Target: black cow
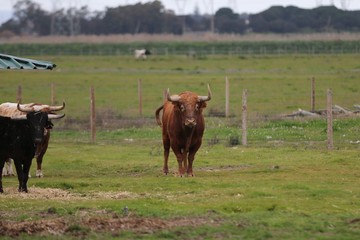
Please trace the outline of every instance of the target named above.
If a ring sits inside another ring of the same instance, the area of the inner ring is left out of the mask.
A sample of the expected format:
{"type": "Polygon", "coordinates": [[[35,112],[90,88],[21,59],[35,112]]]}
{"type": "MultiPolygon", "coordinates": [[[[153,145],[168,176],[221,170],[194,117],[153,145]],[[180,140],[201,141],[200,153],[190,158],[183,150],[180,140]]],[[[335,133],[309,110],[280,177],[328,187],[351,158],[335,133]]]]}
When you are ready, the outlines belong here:
{"type": "MultiPolygon", "coordinates": [[[[30,167],[37,148],[37,144],[39,144],[43,141],[45,128],[51,119],[58,119],[64,117],[65,115],[50,114],[37,111],[39,112],[31,112],[26,114],[26,115],[14,117],[4,117],[0,116],[0,169],[2,169],[6,159],[11,158],[13,159],[17,173],[19,184],[18,192],[28,192],[27,188],[27,184],[30,167]]],[[[2,171],[0,171],[0,193],[3,193],[2,180],[2,171]]]]}

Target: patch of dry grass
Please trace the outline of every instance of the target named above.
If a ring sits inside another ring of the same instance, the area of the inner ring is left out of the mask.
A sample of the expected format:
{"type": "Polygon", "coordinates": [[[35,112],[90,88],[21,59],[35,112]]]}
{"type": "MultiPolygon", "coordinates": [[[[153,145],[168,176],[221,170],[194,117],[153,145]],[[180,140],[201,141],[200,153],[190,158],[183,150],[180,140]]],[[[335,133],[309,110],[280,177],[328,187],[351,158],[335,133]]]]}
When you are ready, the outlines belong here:
{"type": "Polygon", "coordinates": [[[28,44],[40,43],[49,44],[78,43],[100,44],[107,43],[122,43],[145,42],[215,42],[258,41],[312,41],[316,40],[329,41],[334,41],[338,40],[347,41],[360,40],[360,33],[319,33],[297,34],[261,34],[251,33],[242,35],[236,34],[215,34],[208,32],[202,33],[188,33],[183,35],[163,34],[158,34],[154,35],[148,34],[135,34],[137,35],[129,34],[107,35],[89,35],[67,36],[16,36],[5,38],[0,38],[0,43],[7,44],[17,44],[21,43],[28,44]]]}

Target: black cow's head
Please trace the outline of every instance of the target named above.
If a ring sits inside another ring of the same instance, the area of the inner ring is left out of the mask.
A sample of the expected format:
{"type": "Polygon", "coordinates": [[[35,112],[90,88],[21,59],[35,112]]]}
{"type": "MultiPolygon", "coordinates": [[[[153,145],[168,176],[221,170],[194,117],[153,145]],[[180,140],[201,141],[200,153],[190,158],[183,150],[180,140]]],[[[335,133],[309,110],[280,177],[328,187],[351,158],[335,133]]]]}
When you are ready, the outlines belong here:
{"type": "Polygon", "coordinates": [[[24,120],[26,119],[29,125],[31,131],[31,135],[34,143],[37,144],[41,143],[43,141],[45,133],[45,129],[49,128],[49,126],[52,126],[51,119],[58,119],[62,118],[66,115],[64,114],[58,115],[51,112],[53,111],[57,111],[62,109],[66,106],[64,102],[62,107],[55,107],[48,111],[42,111],[44,110],[36,111],[32,110],[34,109],[26,109],[22,108],[20,104],[17,105],[18,110],[22,112],[26,113],[26,115],[23,115],[12,117],[12,119],[17,120],[24,120]]]}
{"type": "Polygon", "coordinates": [[[27,113],[26,116],[27,119],[31,130],[33,142],[36,144],[38,144],[42,142],[45,134],[44,133],[44,132],[49,120],[48,115],[47,113],[43,112],[29,112],[31,113],[27,113]]]}
{"type": "Polygon", "coordinates": [[[182,93],[179,95],[171,95],[170,97],[169,89],[168,89],[166,94],[167,98],[167,100],[173,103],[176,111],[179,111],[181,116],[183,125],[190,128],[196,126],[198,117],[202,115],[202,109],[206,107],[206,101],[209,101],[211,99],[212,95],[209,84],[208,87],[208,95],[206,96],[198,96],[197,94],[190,92],[186,92],[182,93]]]}

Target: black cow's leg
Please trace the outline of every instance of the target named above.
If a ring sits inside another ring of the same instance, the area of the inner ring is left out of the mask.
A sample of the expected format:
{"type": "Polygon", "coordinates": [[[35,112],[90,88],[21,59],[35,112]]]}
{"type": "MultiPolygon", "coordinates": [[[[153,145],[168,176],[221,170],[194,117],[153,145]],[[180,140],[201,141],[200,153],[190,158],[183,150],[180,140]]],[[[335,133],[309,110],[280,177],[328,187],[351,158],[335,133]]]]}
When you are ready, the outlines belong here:
{"type": "Polygon", "coordinates": [[[23,174],[24,176],[21,163],[18,159],[14,158],[14,162],[18,178],[19,186],[18,191],[21,192],[22,190],[22,185],[24,177],[23,174]]]}
{"type": "Polygon", "coordinates": [[[27,185],[29,173],[30,168],[31,164],[31,160],[33,159],[30,159],[25,162],[27,163],[23,165],[23,177],[21,190],[22,192],[26,192],[26,193],[28,192],[27,185]]]}
{"type": "Polygon", "coordinates": [[[1,158],[0,161],[0,193],[3,193],[2,178],[2,171],[4,170],[2,170],[4,166],[5,161],[6,160],[1,158]]]}

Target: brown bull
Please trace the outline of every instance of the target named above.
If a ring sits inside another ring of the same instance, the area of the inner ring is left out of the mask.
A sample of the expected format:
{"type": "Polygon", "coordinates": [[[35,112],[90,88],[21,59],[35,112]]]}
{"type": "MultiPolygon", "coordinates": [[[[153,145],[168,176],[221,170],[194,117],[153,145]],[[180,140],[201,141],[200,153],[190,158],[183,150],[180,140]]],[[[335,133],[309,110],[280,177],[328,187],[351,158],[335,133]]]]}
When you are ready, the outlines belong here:
{"type": "MultiPolygon", "coordinates": [[[[42,112],[50,114],[54,114],[55,111],[59,111],[65,108],[65,103],[61,106],[52,106],[41,104],[33,103],[25,104],[11,103],[7,102],[7,103],[0,104],[0,116],[11,117],[24,116],[28,113],[33,112],[42,112]]],[[[37,162],[37,166],[36,175],[38,177],[43,177],[42,168],[42,163],[43,157],[47,150],[50,137],[50,131],[53,125],[49,119],[44,130],[44,136],[41,142],[36,145],[35,157],[37,162]]]]}
{"type": "Polygon", "coordinates": [[[204,132],[205,126],[204,118],[201,111],[206,107],[206,101],[210,101],[212,93],[208,84],[208,96],[199,96],[194,93],[186,91],[178,95],[172,95],[171,97],[168,88],[166,95],[167,101],[157,109],[155,114],[158,125],[162,127],[162,134],[164,150],[164,165],[163,170],[165,174],[168,174],[168,161],[170,146],[177,158],[179,175],[183,176],[186,170],[187,175],[193,176],[193,172],[192,167],[195,155],[202,143],[202,137],[204,132]],[[160,111],[163,110],[162,123],[160,119],[160,111]]]}

